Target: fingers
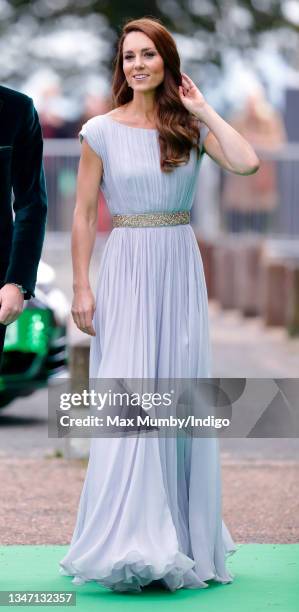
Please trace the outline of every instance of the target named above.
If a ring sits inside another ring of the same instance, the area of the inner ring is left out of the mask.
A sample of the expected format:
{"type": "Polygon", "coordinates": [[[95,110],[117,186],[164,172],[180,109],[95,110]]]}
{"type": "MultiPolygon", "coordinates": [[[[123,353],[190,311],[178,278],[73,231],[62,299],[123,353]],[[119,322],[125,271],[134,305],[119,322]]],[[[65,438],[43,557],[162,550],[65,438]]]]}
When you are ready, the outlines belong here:
{"type": "Polygon", "coordinates": [[[0,323],[5,324],[3,325],[8,325],[13,322],[18,318],[22,311],[23,310],[17,307],[7,308],[2,307],[0,310],[0,323]]]}
{"type": "Polygon", "coordinates": [[[184,98],[188,96],[189,90],[189,89],[184,86],[179,86],[179,93],[182,98],[184,98]]]}
{"type": "Polygon", "coordinates": [[[192,80],[187,74],[183,73],[182,74],[182,80],[184,80],[188,87],[191,88],[193,86],[195,86],[194,82],[192,80]]]}
{"type": "Polygon", "coordinates": [[[74,306],[72,309],[72,313],[73,319],[76,325],[81,331],[90,335],[95,336],[96,334],[94,327],[92,322],[95,309],[94,305],[87,308],[83,306],[82,307],[78,306],[74,306]]]}
{"type": "Polygon", "coordinates": [[[82,320],[82,331],[90,335],[95,335],[95,331],[92,322],[94,311],[94,309],[90,310],[90,311],[83,313],[82,320]]]}
{"type": "Polygon", "coordinates": [[[73,318],[75,323],[78,328],[82,332],[92,336],[95,336],[96,334],[95,330],[92,324],[93,323],[87,324],[89,323],[83,324],[79,321],[78,322],[74,316],[73,318]]]}
{"type": "Polygon", "coordinates": [[[24,303],[24,297],[21,293],[19,289],[14,286],[9,284],[5,284],[0,291],[0,322],[4,325],[8,325],[16,320],[22,312],[24,303]]]}
{"type": "Polygon", "coordinates": [[[77,319],[74,315],[73,317],[74,321],[78,328],[83,332],[89,335],[95,336],[96,334],[95,330],[92,323],[92,318],[88,317],[88,319],[84,320],[86,319],[79,318],[77,319]]]}
{"type": "Polygon", "coordinates": [[[183,85],[184,86],[179,86],[179,93],[182,94],[180,95],[184,97],[188,94],[188,90],[189,91],[187,87],[183,85]]]}
{"type": "Polygon", "coordinates": [[[188,95],[189,91],[193,88],[195,87],[195,86],[192,80],[184,73],[182,73],[182,85],[178,87],[181,87],[180,93],[184,96],[188,95]]]}
{"type": "Polygon", "coordinates": [[[196,88],[195,84],[193,82],[188,76],[183,73],[182,76],[182,83],[185,93],[190,91],[196,88]]]}

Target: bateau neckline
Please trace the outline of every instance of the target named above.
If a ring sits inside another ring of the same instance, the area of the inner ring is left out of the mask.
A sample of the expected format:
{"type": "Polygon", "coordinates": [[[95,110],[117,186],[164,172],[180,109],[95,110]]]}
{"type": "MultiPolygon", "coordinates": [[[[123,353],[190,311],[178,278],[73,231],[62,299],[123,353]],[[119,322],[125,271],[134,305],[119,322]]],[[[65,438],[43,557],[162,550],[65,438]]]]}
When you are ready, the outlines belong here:
{"type": "Polygon", "coordinates": [[[114,123],[115,123],[121,126],[125,127],[129,129],[146,131],[155,132],[159,131],[156,129],[158,128],[148,128],[136,126],[129,126],[129,125],[116,120],[111,117],[110,115],[106,114],[105,117],[109,119],[114,123]]]}

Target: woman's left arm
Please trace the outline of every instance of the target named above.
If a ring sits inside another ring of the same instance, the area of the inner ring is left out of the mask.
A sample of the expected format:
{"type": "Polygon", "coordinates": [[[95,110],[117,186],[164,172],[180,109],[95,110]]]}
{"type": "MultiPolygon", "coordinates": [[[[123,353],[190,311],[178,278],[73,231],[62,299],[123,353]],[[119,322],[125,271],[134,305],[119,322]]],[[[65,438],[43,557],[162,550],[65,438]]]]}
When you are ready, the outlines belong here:
{"type": "Polygon", "coordinates": [[[255,173],[259,167],[259,160],[253,148],[246,139],[242,136],[230,125],[208,104],[203,96],[191,79],[187,75],[183,74],[182,81],[182,86],[179,87],[180,96],[184,106],[202,122],[206,124],[210,131],[203,142],[206,153],[224,169],[236,174],[247,175],[255,173]]]}
{"type": "Polygon", "coordinates": [[[259,167],[259,160],[253,148],[245,138],[238,133],[235,129],[219,116],[215,110],[206,103],[199,113],[198,118],[206,124],[210,131],[204,141],[204,148],[208,155],[222,167],[227,170],[237,174],[248,175],[255,173],[259,167]]]}

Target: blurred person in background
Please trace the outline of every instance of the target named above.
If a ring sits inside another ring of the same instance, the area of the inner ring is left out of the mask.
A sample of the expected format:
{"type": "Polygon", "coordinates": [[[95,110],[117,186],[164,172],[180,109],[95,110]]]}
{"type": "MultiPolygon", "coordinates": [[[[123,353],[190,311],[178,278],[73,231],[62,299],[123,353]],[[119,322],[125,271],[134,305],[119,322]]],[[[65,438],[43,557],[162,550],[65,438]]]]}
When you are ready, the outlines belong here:
{"type": "Polygon", "coordinates": [[[113,107],[112,101],[109,97],[103,96],[97,93],[92,91],[86,95],[84,103],[83,112],[80,118],[80,122],[79,129],[81,129],[82,123],[85,123],[89,119],[97,115],[105,114],[110,111],[113,107]]]}
{"type": "Polygon", "coordinates": [[[0,207],[0,368],[2,357],[6,327],[18,318],[23,309],[24,301],[34,295],[38,267],[44,238],[47,210],[47,198],[43,164],[43,141],[39,118],[32,99],[24,94],[0,85],[0,182],[1,188],[0,207]],[[12,193],[14,197],[12,208],[12,193]],[[13,210],[16,216],[13,220],[13,210]]]}
{"type": "MultiPolygon", "coordinates": [[[[227,229],[233,233],[247,231],[262,233],[266,232],[270,229],[274,211],[279,204],[279,196],[276,172],[276,162],[272,160],[261,160],[259,171],[254,176],[246,177],[228,173],[223,178],[223,188],[221,201],[227,229]]],[[[247,97],[243,110],[229,118],[230,124],[251,143],[253,147],[267,151],[274,152],[280,148],[286,140],[286,134],[282,117],[271,105],[266,99],[264,91],[260,85],[256,85],[247,97]]]]}
{"type": "MultiPolygon", "coordinates": [[[[26,86],[27,91],[34,92],[34,98],[36,102],[44,138],[48,140],[59,139],[67,140],[77,137],[78,127],[78,119],[81,107],[76,98],[69,97],[63,94],[61,79],[54,72],[50,71],[42,71],[27,81],[26,86]]],[[[65,154],[53,154],[55,150],[59,153],[60,149],[59,142],[52,144],[52,154],[47,152],[44,157],[44,168],[46,177],[48,200],[50,205],[48,212],[48,229],[54,231],[66,231],[69,226],[75,189],[77,165],[76,157],[65,154]]]]}

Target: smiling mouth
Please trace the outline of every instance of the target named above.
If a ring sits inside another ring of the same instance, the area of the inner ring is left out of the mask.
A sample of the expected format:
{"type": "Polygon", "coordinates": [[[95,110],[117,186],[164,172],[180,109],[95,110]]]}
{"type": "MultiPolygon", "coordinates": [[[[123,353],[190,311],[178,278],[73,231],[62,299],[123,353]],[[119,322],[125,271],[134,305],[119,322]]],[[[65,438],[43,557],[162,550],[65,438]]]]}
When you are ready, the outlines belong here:
{"type": "Polygon", "coordinates": [[[149,75],[134,75],[133,77],[134,79],[139,81],[144,80],[144,79],[149,77],[149,75]]]}

